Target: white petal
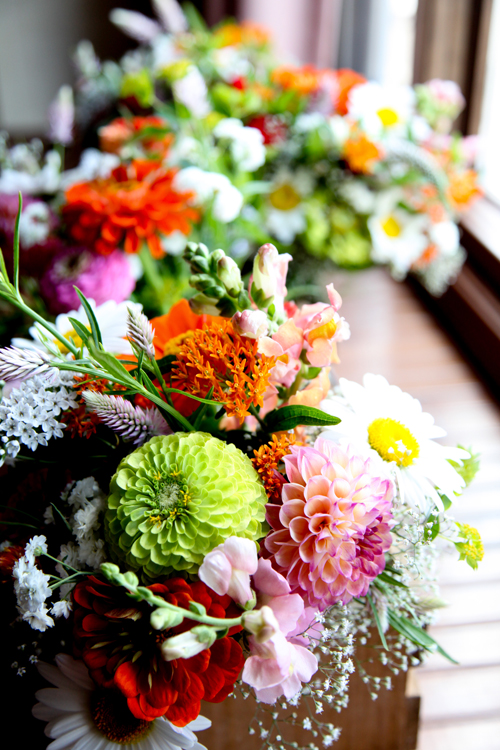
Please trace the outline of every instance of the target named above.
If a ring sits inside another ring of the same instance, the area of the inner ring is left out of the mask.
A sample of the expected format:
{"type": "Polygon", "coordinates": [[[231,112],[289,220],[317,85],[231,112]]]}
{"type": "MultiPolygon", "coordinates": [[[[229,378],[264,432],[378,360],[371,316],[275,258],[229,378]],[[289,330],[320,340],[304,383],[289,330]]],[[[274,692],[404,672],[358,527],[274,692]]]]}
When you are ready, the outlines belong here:
{"type": "Polygon", "coordinates": [[[33,706],[32,711],[33,716],[38,719],[45,721],[51,721],[57,717],[59,717],[62,713],[56,708],[47,706],[42,703],[38,703],[33,706]]]}
{"type": "Polygon", "coordinates": [[[83,725],[63,735],[56,739],[47,746],[47,750],[63,750],[63,748],[71,747],[74,742],[82,737],[88,733],[88,726],[83,725]]]}
{"type": "Polygon", "coordinates": [[[157,22],[140,13],[119,8],[114,8],[109,15],[111,22],[127,35],[140,42],[149,42],[161,33],[161,28],[157,22]]]}
{"type": "Polygon", "coordinates": [[[88,727],[91,719],[82,712],[77,712],[58,717],[52,721],[48,723],[45,729],[45,734],[53,739],[56,739],[62,735],[75,729],[82,726],[88,727]]]}
{"type": "Polygon", "coordinates": [[[85,709],[86,705],[86,695],[83,691],[73,690],[63,690],[56,688],[43,688],[35,693],[35,698],[45,704],[52,707],[57,708],[61,711],[77,711],[85,709]]]}
{"type": "Polygon", "coordinates": [[[82,688],[90,690],[94,690],[94,684],[83,661],[79,661],[66,654],[58,654],[56,657],[56,662],[61,672],[82,688]]]}

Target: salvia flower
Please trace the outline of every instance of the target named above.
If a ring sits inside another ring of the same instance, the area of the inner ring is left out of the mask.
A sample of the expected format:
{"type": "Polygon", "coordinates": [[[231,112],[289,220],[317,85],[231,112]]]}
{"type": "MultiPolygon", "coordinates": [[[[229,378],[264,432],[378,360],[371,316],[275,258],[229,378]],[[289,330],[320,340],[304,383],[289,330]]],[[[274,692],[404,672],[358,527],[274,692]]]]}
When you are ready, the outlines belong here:
{"type": "Polygon", "coordinates": [[[88,407],[97,414],[101,421],[120,435],[126,440],[131,440],[134,444],[139,445],[155,435],[168,435],[171,430],[157,408],[146,409],[134,405],[123,397],[103,394],[93,391],[83,391],[83,396],[88,407]]]}
{"type": "Polygon", "coordinates": [[[266,495],[250,460],[237,448],[205,433],[198,432],[156,437],[123,459],[111,481],[105,522],[108,541],[115,557],[124,560],[132,570],[142,569],[147,576],[155,577],[177,571],[196,572],[207,553],[232,536],[241,536],[255,541],[261,537],[266,495]]]}
{"type": "Polygon", "coordinates": [[[393,490],[392,481],[379,477],[370,459],[364,460],[349,447],[343,449],[328,440],[317,438],[314,448],[291,446],[291,454],[284,458],[289,483],[284,485],[282,493],[283,506],[268,505],[268,519],[274,530],[266,539],[265,544],[277,569],[285,576],[293,591],[301,594],[312,605],[323,609],[337,602],[346,603],[354,597],[365,596],[371,582],[385,567],[385,553],[391,545],[391,528],[393,524],[391,509],[393,490]]]}

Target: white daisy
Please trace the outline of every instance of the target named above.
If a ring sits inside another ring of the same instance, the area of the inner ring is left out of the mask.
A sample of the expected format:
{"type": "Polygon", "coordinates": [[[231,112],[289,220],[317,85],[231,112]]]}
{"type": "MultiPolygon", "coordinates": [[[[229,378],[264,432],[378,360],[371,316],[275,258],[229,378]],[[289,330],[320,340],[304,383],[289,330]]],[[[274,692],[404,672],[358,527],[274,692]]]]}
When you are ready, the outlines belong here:
{"type": "Polygon", "coordinates": [[[206,750],[198,741],[193,731],[209,728],[211,722],[201,716],[183,728],[176,727],[164,718],[147,721],[136,719],[129,711],[124,697],[117,691],[96,688],[84,664],[65,654],[58,654],[56,658],[57,667],[39,662],[38,668],[43,677],[55,687],[43,688],[36,693],[37,703],[33,708],[33,716],[47,722],[44,733],[53,740],[46,750],[159,750],[206,750]]]}
{"type": "Polygon", "coordinates": [[[266,218],[266,225],[271,234],[280,242],[285,245],[291,244],[297,235],[305,231],[306,227],[305,209],[303,199],[313,191],[314,183],[309,172],[303,169],[298,169],[294,172],[284,167],[278,171],[274,178],[268,198],[269,202],[266,218]]]}
{"type": "Polygon", "coordinates": [[[426,231],[429,225],[428,217],[423,214],[413,214],[400,206],[400,202],[404,199],[404,195],[399,188],[386,190],[376,197],[374,214],[367,221],[372,241],[372,258],[375,262],[389,264],[392,275],[399,280],[404,278],[413,264],[422,254],[430,242],[426,231]]]}
{"type": "Polygon", "coordinates": [[[375,138],[385,135],[400,135],[404,133],[406,125],[414,113],[415,105],[415,94],[411,86],[403,86],[383,85],[373,82],[369,82],[355,86],[349,93],[348,113],[351,118],[359,122],[366,132],[375,138]]]}
{"type": "MultiPolygon", "coordinates": [[[[88,300],[94,312],[101,331],[104,350],[114,354],[132,354],[132,349],[126,337],[127,333],[128,307],[139,313],[142,309],[142,305],[128,301],[117,303],[111,299],[97,307],[93,299],[88,300]]],[[[58,350],[65,354],[64,345],[44,328],[43,329],[36,324],[29,329],[32,340],[16,338],[12,340],[13,345],[22,348],[58,350]]],[[[81,345],[81,339],[75,331],[70,320],[71,316],[89,328],[88,321],[83,305],[78,310],[58,315],[55,321],[55,326],[60,334],[65,338],[71,341],[77,346],[81,345]]]]}
{"type": "Polygon", "coordinates": [[[347,438],[361,449],[367,450],[374,458],[385,462],[398,486],[402,501],[428,512],[433,502],[440,510],[444,509],[439,493],[446,495],[449,499],[462,492],[465,486],[464,480],[450,464],[449,459],[458,462],[469,457],[467,451],[438,444],[434,440],[445,436],[446,432],[434,424],[434,418],[428,413],[423,412],[419,401],[387,381],[382,375],[365,374],[362,385],[341,378],[337,393],[333,398],[324,400],[321,405],[322,410],[341,418],[341,423],[327,431],[323,436],[336,441],[347,438]]]}

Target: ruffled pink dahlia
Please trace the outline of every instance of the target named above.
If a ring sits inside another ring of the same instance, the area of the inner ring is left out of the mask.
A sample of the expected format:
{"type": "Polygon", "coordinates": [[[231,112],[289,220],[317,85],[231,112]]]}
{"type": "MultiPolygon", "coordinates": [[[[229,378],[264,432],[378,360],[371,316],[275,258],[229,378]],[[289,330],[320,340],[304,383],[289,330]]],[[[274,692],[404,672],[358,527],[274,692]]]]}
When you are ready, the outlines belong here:
{"type": "Polygon", "coordinates": [[[282,506],[267,504],[267,519],[273,529],[264,542],[274,567],[285,576],[293,592],[299,593],[312,605],[323,609],[338,602],[346,603],[354,597],[366,595],[371,581],[386,567],[384,553],[390,548],[393,522],[391,507],[393,489],[391,481],[375,475],[373,462],[356,455],[351,447],[343,449],[333,442],[318,437],[313,448],[291,446],[291,455],[283,457],[289,482],[282,487],[282,506]]]}
{"type": "Polygon", "coordinates": [[[58,314],[77,309],[81,304],[74,287],[76,286],[88,297],[93,299],[98,306],[109,300],[113,300],[118,303],[128,299],[136,284],[129,261],[123,252],[117,249],[108,255],[100,255],[86,248],[80,247],[67,247],[53,259],[40,281],[40,291],[52,312],[58,314]]]}

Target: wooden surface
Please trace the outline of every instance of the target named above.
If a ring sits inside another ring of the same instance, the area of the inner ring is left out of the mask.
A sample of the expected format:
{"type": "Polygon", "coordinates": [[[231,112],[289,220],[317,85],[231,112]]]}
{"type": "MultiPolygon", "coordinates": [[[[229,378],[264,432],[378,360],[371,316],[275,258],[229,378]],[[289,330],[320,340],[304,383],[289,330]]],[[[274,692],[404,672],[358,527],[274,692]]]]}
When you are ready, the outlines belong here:
{"type": "MultiPolygon", "coordinates": [[[[339,374],[359,381],[365,371],[383,374],[393,383],[412,393],[448,433],[447,443],[471,445],[482,454],[481,469],[474,483],[454,505],[455,519],[478,527],[485,544],[485,559],[474,572],[453,553],[445,557],[440,566],[441,596],[450,603],[430,632],[460,664],[455,666],[435,655],[414,673],[413,691],[422,697],[418,750],[498,750],[500,746],[500,410],[446,335],[405,285],[397,285],[380,269],[372,269],[363,274],[343,277],[338,285],[344,296],[343,311],[352,328],[352,340],[341,346],[339,374]]],[[[490,350],[490,358],[500,366],[500,350],[490,350]]]]}

